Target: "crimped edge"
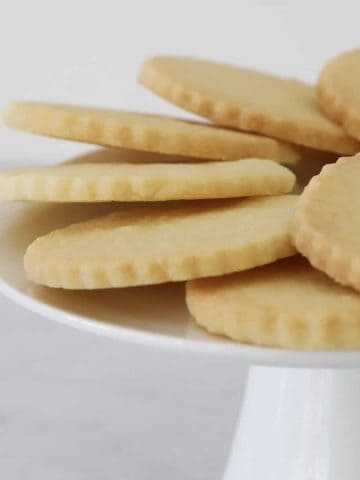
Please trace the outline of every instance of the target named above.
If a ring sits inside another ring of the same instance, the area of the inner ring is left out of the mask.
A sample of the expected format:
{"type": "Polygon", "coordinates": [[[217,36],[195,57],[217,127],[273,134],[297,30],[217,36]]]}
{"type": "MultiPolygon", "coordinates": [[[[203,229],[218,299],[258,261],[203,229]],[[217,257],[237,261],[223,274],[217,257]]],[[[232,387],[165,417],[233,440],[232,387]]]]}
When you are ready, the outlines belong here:
{"type": "MultiPolygon", "coordinates": [[[[161,176],[161,169],[158,179],[143,177],[135,173],[131,176],[120,178],[113,175],[100,175],[95,179],[85,179],[79,172],[72,178],[65,176],[54,176],[48,168],[44,174],[40,171],[34,172],[21,172],[17,175],[14,171],[0,173],[0,200],[17,200],[51,202],[97,202],[120,201],[154,201],[232,198],[265,195],[277,195],[289,193],[294,186],[296,178],[293,172],[277,163],[270,160],[259,159],[260,162],[269,162],[276,170],[271,174],[260,174],[260,178],[255,178],[251,173],[248,177],[238,174],[234,171],[232,176],[215,176],[204,184],[203,180],[197,176],[182,179],[175,176],[171,178],[161,176]]],[[[87,164],[82,164],[83,170],[86,171],[87,164]]]]}
{"type": "Polygon", "coordinates": [[[266,347],[304,349],[333,349],[360,348],[360,308],[356,311],[350,308],[342,314],[323,313],[320,317],[316,312],[310,311],[306,314],[299,315],[295,310],[293,313],[262,309],[255,306],[251,307],[238,306],[239,308],[232,310],[217,304],[216,299],[216,293],[198,293],[197,280],[193,280],[186,283],[186,303],[189,311],[196,323],[210,333],[227,337],[234,341],[266,347]]]}
{"type": "Polygon", "coordinates": [[[342,157],[334,164],[325,165],[320,174],[312,178],[310,182],[305,188],[298,202],[293,219],[290,231],[296,249],[305,256],[314,267],[322,271],[339,283],[343,285],[350,286],[360,291],[360,259],[355,259],[343,249],[343,245],[336,243],[320,231],[313,227],[307,213],[307,207],[313,203],[318,201],[316,197],[317,192],[321,187],[322,177],[331,175],[336,172],[338,166],[346,162],[350,159],[358,157],[360,162],[360,154],[353,157],[342,157]]]}
{"type": "MultiPolygon", "coordinates": [[[[94,257],[80,265],[76,263],[68,264],[65,260],[51,254],[48,258],[44,248],[37,248],[44,240],[56,235],[61,231],[77,228],[83,222],[53,231],[37,239],[27,248],[24,258],[24,265],[27,278],[36,283],[54,288],[75,289],[97,289],[155,284],[171,281],[183,281],[189,279],[220,275],[248,269],[273,262],[278,259],[297,254],[292,244],[289,232],[273,235],[269,238],[258,240],[244,247],[235,248],[227,245],[209,254],[200,252],[196,255],[183,255],[171,261],[161,256],[147,260],[135,258],[131,261],[120,262],[116,264],[112,260],[108,265],[94,257]]],[[[296,195],[283,196],[297,199],[296,195]]],[[[287,208],[292,208],[291,202],[287,208]]]]}
{"type": "MultiPolygon", "coordinates": [[[[193,139],[188,133],[172,130],[171,135],[164,129],[142,125],[133,126],[110,119],[97,119],[92,115],[84,111],[74,113],[66,109],[67,105],[25,102],[13,102],[7,106],[2,116],[4,123],[9,127],[37,134],[87,143],[91,143],[106,146],[148,151],[150,152],[195,157],[203,159],[234,160],[244,157],[270,158],[280,163],[291,165],[296,165],[300,158],[300,154],[290,145],[279,140],[259,137],[259,142],[241,137],[241,132],[230,132],[223,129],[217,128],[217,132],[224,131],[224,135],[221,139],[212,135],[210,131],[200,137],[195,135],[193,139]]],[[[176,118],[164,117],[176,122],[187,124],[186,121],[176,118]]],[[[196,127],[210,130],[206,124],[198,122],[196,127]]]]}
{"type": "Polygon", "coordinates": [[[247,249],[249,255],[245,255],[244,250],[232,251],[226,248],[219,250],[208,256],[185,256],[173,262],[167,262],[160,258],[146,263],[136,265],[137,261],[105,266],[100,262],[93,261],[81,266],[66,266],[61,261],[55,262],[46,258],[42,255],[32,254],[37,245],[37,239],[29,246],[25,254],[24,263],[27,278],[35,283],[55,288],[72,289],[99,289],[157,284],[172,281],[182,281],[197,278],[220,275],[248,269],[273,262],[278,259],[288,257],[296,254],[296,250],[292,245],[290,239],[285,235],[280,238],[272,238],[271,242],[258,244],[247,249]]]}
{"type": "MultiPolygon", "coordinates": [[[[326,65],[320,74],[316,89],[318,99],[324,112],[331,118],[342,126],[347,133],[359,141],[360,141],[360,115],[354,115],[351,107],[342,102],[340,97],[336,92],[336,88],[332,88],[332,83],[328,76],[331,76],[331,70],[338,58],[338,56],[326,65]]],[[[360,145],[357,150],[360,151],[360,145]]]]}
{"type": "Polygon", "coordinates": [[[339,134],[335,137],[327,134],[321,129],[312,129],[308,130],[296,123],[269,117],[248,107],[235,107],[231,102],[216,100],[205,92],[187,87],[173,79],[165,77],[152,63],[157,57],[146,59],[141,68],[138,78],[139,83],[148,88],[160,96],[180,107],[228,127],[237,128],[241,130],[255,132],[273,137],[283,141],[322,150],[330,151],[341,154],[354,154],[359,150],[360,146],[358,142],[349,136],[339,128],[339,134]]]}

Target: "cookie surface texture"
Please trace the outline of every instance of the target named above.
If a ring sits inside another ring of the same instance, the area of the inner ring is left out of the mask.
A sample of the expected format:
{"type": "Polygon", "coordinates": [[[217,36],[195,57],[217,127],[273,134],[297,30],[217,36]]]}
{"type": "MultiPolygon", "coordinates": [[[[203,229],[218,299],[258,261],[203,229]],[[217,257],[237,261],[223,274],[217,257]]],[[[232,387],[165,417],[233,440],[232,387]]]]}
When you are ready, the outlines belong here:
{"type": "Polygon", "coordinates": [[[211,162],[191,164],[84,164],[68,164],[51,167],[23,168],[0,172],[0,200],[14,200],[78,202],[138,201],[232,198],[248,196],[285,194],[291,190],[295,181],[295,176],[290,170],[271,160],[243,159],[243,160],[224,162],[211,162]]]}
{"type": "Polygon", "coordinates": [[[338,159],[336,164],[327,165],[322,169],[321,173],[312,179],[301,195],[292,226],[292,234],[294,243],[299,251],[308,258],[311,264],[340,283],[351,286],[360,291],[360,193],[359,188],[360,166],[360,155],[338,159]]]}
{"type": "Polygon", "coordinates": [[[252,157],[274,159],[281,163],[294,164],[300,155],[290,146],[282,142],[264,137],[224,129],[198,122],[192,122],[164,116],[77,106],[28,102],[16,102],[9,105],[2,116],[6,125],[13,128],[43,135],[107,146],[124,148],[210,159],[233,160],[252,157]]]}
{"type": "Polygon", "coordinates": [[[314,87],[298,81],[223,64],[198,59],[182,57],[154,57],[145,61],[140,72],[139,79],[141,83],[168,100],[185,109],[194,112],[219,124],[258,133],[308,147],[340,153],[356,153],[359,149],[359,143],[347,135],[343,129],[324,114],[318,104],[314,87]]]}
{"type": "Polygon", "coordinates": [[[186,286],[186,297],[188,308],[198,324],[212,333],[223,335],[240,342],[266,346],[288,348],[323,349],[360,348],[360,295],[351,289],[337,284],[321,272],[311,267],[304,258],[297,256],[248,271],[225,276],[189,281],[186,286]]]}
{"type": "Polygon", "coordinates": [[[123,208],[109,215],[57,230],[34,241],[27,250],[24,261],[26,273],[29,279],[46,286],[74,289],[89,289],[151,284],[182,280],[227,273],[250,268],[295,254],[295,250],[291,242],[289,228],[298,197],[290,195],[239,200],[226,200],[215,202],[196,202],[189,204],[162,205],[123,208]]]}
{"type": "Polygon", "coordinates": [[[356,49],[342,54],[331,60],[323,69],[319,77],[317,88],[318,97],[324,111],[332,118],[342,125],[346,132],[360,141],[360,49],[356,49]]]}

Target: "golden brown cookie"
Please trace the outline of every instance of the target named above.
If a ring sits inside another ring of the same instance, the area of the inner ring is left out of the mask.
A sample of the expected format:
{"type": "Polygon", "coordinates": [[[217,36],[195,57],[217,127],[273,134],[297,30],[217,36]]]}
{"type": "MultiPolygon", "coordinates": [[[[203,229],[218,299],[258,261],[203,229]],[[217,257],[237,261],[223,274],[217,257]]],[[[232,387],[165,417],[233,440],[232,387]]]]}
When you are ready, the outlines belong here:
{"type": "Polygon", "coordinates": [[[14,200],[72,202],[144,201],[230,198],[263,195],[274,195],[287,193],[294,187],[295,175],[285,167],[271,160],[257,159],[243,159],[235,161],[174,164],[95,163],[83,164],[66,164],[50,167],[17,168],[0,172],[0,200],[14,200]]]}
{"type": "Polygon", "coordinates": [[[189,279],[232,272],[272,262],[276,259],[296,254],[290,239],[289,227],[297,200],[297,196],[285,195],[241,200],[226,200],[215,202],[192,202],[188,204],[158,205],[120,209],[112,214],[57,230],[34,241],[27,250],[24,261],[26,273],[29,279],[42,285],[72,289],[90,289],[152,284],[189,279]]]}
{"type": "Polygon", "coordinates": [[[351,286],[360,291],[360,193],[359,189],[360,167],[360,155],[338,159],[337,163],[325,166],[319,175],[314,177],[301,195],[294,219],[292,229],[293,241],[299,252],[308,258],[311,264],[340,283],[351,286]]]}
{"type": "Polygon", "coordinates": [[[276,140],[249,134],[224,129],[198,122],[192,122],[158,115],[67,105],[26,102],[16,102],[9,105],[2,116],[6,126],[43,135],[95,144],[154,152],[211,159],[232,160],[251,157],[260,158],[269,158],[284,163],[292,164],[297,160],[298,154],[293,148],[286,144],[276,140]]]}
{"type": "Polygon", "coordinates": [[[318,97],[323,109],[329,116],[342,125],[347,133],[360,141],[360,49],[356,49],[342,54],[329,61],[322,71],[319,78],[317,88],[318,97]]]}
{"type": "Polygon", "coordinates": [[[318,104],[314,87],[298,81],[210,61],[183,57],[164,57],[152,57],[144,62],[139,76],[140,82],[161,96],[181,107],[212,120],[219,124],[274,137],[297,144],[339,153],[354,153],[360,150],[359,143],[347,135],[339,126],[324,115],[318,104]]]}
{"type": "Polygon", "coordinates": [[[321,272],[311,267],[305,259],[298,256],[255,269],[226,276],[195,280],[187,283],[186,290],[186,300],[189,309],[198,324],[213,333],[227,336],[236,341],[264,346],[287,348],[318,349],[340,349],[360,348],[360,295],[354,291],[337,284],[321,272]]]}

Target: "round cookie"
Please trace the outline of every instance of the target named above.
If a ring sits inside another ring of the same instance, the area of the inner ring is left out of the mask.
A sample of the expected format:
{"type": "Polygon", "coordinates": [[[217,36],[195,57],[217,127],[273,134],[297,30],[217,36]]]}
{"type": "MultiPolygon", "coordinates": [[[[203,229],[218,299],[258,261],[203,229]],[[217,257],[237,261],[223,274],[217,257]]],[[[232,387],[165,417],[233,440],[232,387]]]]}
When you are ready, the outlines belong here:
{"type": "Polygon", "coordinates": [[[347,135],[342,128],[325,116],[318,105],[314,87],[298,81],[218,63],[198,59],[182,57],[155,57],[144,61],[139,78],[141,83],[173,103],[223,125],[259,133],[308,147],[340,153],[354,153],[360,149],[359,143],[347,135]]]}
{"type": "Polygon", "coordinates": [[[241,200],[226,200],[215,202],[193,202],[189,204],[159,205],[128,208],[124,207],[112,214],[57,230],[34,241],[27,249],[24,260],[25,270],[29,279],[42,285],[72,289],[90,289],[152,284],[189,279],[232,272],[272,262],[276,259],[296,254],[291,242],[289,230],[297,196],[285,195],[241,200]]]}
{"type": "Polygon", "coordinates": [[[253,157],[258,158],[269,158],[283,163],[294,164],[300,155],[290,146],[277,140],[224,129],[198,122],[192,122],[158,115],[67,105],[26,102],[16,102],[9,105],[2,116],[6,126],[43,135],[101,145],[169,154],[182,155],[185,162],[187,156],[209,159],[230,160],[253,157]]]}
{"type": "Polygon", "coordinates": [[[304,190],[300,198],[293,221],[292,230],[293,241],[298,251],[308,258],[311,264],[340,283],[353,287],[360,290],[360,195],[359,187],[360,169],[360,154],[353,157],[340,158],[337,163],[325,166],[319,175],[315,176],[304,190]]]}
{"type": "Polygon", "coordinates": [[[295,175],[285,167],[271,160],[257,159],[243,159],[238,161],[176,164],[98,163],[80,164],[66,164],[50,167],[26,168],[18,168],[0,172],[0,200],[17,200],[71,202],[145,201],[230,198],[261,195],[274,195],[287,193],[294,187],[295,175]]]}
{"type": "Polygon", "coordinates": [[[212,333],[228,336],[235,341],[265,346],[288,348],[319,349],[340,349],[360,348],[360,296],[352,290],[337,284],[321,272],[312,268],[305,259],[298,256],[255,269],[226,276],[189,281],[186,286],[186,299],[189,310],[198,324],[212,333]]]}
{"type": "Polygon", "coordinates": [[[319,100],[324,110],[329,116],[342,125],[347,133],[360,141],[360,49],[356,49],[341,54],[328,62],[321,72],[318,80],[317,91],[319,100]]]}

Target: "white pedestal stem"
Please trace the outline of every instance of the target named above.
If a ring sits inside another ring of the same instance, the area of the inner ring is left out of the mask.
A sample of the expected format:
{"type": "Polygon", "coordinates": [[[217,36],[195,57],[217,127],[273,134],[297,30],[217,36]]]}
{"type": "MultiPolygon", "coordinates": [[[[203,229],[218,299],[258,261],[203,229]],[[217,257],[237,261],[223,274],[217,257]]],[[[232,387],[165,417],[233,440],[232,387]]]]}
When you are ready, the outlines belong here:
{"type": "Polygon", "coordinates": [[[235,437],[223,480],[359,480],[360,476],[360,370],[343,370],[284,368],[262,367],[254,366],[250,368],[244,400],[235,437]]]}

